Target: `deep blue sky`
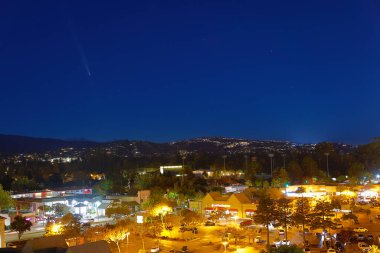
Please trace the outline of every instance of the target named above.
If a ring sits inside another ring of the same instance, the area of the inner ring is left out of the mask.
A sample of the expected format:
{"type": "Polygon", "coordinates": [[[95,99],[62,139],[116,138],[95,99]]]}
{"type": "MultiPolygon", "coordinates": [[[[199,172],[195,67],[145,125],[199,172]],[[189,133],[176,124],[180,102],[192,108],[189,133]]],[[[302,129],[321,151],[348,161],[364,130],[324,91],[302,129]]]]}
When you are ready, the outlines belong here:
{"type": "Polygon", "coordinates": [[[301,142],[314,142],[327,140],[363,143],[380,134],[380,4],[378,0],[368,1],[332,0],[298,1],[204,1],[94,1],[15,1],[0,2],[0,133],[50,137],[108,140],[124,138],[163,141],[203,136],[245,137],[255,139],[283,139],[301,142]]]}

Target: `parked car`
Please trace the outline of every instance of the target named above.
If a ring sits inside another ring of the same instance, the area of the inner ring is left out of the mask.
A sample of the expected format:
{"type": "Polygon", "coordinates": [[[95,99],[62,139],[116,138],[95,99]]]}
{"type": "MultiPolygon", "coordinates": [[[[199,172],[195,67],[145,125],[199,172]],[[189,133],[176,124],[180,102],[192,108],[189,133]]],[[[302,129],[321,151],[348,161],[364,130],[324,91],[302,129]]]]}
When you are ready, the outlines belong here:
{"type": "Polygon", "coordinates": [[[7,244],[6,242],[6,247],[9,248],[17,248],[16,244],[12,242],[8,242],[7,244]]]}
{"type": "Polygon", "coordinates": [[[256,236],[254,240],[255,243],[262,243],[265,241],[260,237],[262,236],[256,236]]]}
{"type": "Polygon", "coordinates": [[[358,245],[359,249],[364,252],[368,252],[370,249],[370,248],[367,244],[363,242],[359,242],[358,245]]]}
{"type": "Polygon", "coordinates": [[[215,226],[215,222],[209,221],[209,220],[205,222],[205,226],[215,226]]]}
{"type": "Polygon", "coordinates": [[[75,219],[80,220],[84,217],[80,214],[75,214],[73,215],[75,219]]]}
{"type": "Polygon", "coordinates": [[[332,236],[328,233],[326,233],[325,236],[324,236],[326,241],[328,241],[332,240],[332,236]]]}
{"type": "Polygon", "coordinates": [[[283,229],[279,229],[279,235],[284,235],[285,234],[285,230],[283,229]]]}
{"type": "Polygon", "coordinates": [[[240,223],[240,227],[244,227],[249,226],[253,224],[253,222],[250,218],[250,220],[246,220],[240,223]]]}
{"type": "Polygon", "coordinates": [[[284,245],[290,245],[290,241],[285,239],[277,242],[274,243],[279,246],[284,245]]]}
{"type": "Polygon", "coordinates": [[[84,219],[81,219],[80,222],[83,223],[89,223],[94,222],[94,219],[92,218],[88,218],[84,219]]]}
{"type": "Polygon", "coordinates": [[[85,222],[87,223],[82,223],[81,226],[82,228],[86,228],[91,227],[91,223],[89,222],[85,222]]]}
{"type": "Polygon", "coordinates": [[[374,238],[374,236],[372,235],[367,235],[366,239],[368,243],[369,242],[373,242],[374,238]]]}
{"type": "Polygon", "coordinates": [[[335,249],[339,251],[339,252],[343,252],[344,250],[344,246],[341,242],[337,241],[335,244],[335,249]]]}
{"type": "Polygon", "coordinates": [[[368,229],[366,228],[360,227],[356,227],[358,228],[354,228],[353,231],[358,233],[367,232],[368,232],[368,229]]]}
{"type": "Polygon", "coordinates": [[[365,238],[364,234],[358,234],[357,238],[359,242],[360,241],[364,241],[365,239],[365,238]]]}
{"type": "Polygon", "coordinates": [[[36,216],[35,218],[36,222],[43,221],[47,218],[45,218],[40,216],[36,216]]]}
{"type": "Polygon", "coordinates": [[[151,253],[155,253],[160,251],[160,249],[157,245],[157,247],[152,247],[150,251],[151,253]]]}

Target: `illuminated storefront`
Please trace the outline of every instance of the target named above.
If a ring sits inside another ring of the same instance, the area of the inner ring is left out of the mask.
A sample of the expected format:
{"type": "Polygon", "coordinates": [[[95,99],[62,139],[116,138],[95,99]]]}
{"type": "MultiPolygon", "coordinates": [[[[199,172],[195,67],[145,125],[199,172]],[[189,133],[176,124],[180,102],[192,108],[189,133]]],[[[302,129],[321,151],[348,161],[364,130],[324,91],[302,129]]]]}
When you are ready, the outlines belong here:
{"type": "Polygon", "coordinates": [[[204,197],[202,201],[193,201],[190,203],[190,207],[193,211],[197,211],[201,213],[207,217],[213,213],[220,213],[227,216],[237,218],[251,218],[256,210],[256,205],[243,193],[238,193],[226,195],[222,195],[218,192],[211,192],[204,197]]]}
{"type": "Polygon", "coordinates": [[[318,198],[331,197],[337,195],[337,188],[336,186],[316,185],[293,185],[285,188],[284,193],[285,193],[287,197],[299,197],[314,198],[318,198]]]}

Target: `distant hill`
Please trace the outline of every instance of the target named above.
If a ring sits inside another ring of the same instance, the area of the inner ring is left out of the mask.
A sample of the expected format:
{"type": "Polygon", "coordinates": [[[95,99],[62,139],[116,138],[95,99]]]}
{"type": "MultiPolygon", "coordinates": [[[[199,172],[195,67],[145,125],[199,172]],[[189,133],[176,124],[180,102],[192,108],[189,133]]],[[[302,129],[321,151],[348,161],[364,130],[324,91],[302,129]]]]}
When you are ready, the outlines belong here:
{"type": "Polygon", "coordinates": [[[98,143],[90,141],[76,140],[66,140],[47,138],[38,138],[22,136],[12,135],[4,135],[0,134],[0,154],[7,155],[13,154],[28,153],[36,153],[68,147],[79,148],[84,148],[93,147],[98,145],[98,143]]]}
{"type": "Polygon", "coordinates": [[[201,138],[196,138],[172,142],[160,143],[156,143],[144,141],[137,141],[121,140],[105,144],[109,150],[111,150],[118,155],[135,156],[142,155],[165,154],[180,154],[185,155],[188,153],[207,153],[218,154],[249,153],[288,152],[295,149],[313,149],[314,145],[298,145],[288,141],[278,141],[270,140],[266,141],[220,137],[203,137],[201,138]]]}
{"type": "MultiPolygon", "coordinates": [[[[158,143],[146,141],[116,140],[118,141],[98,143],[98,142],[78,140],[65,140],[46,138],[39,138],[11,135],[0,135],[0,155],[6,155],[26,153],[41,153],[47,151],[60,151],[58,149],[72,147],[78,154],[95,147],[108,153],[123,157],[152,155],[163,154],[172,154],[203,153],[226,154],[241,153],[239,154],[256,153],[268,153],[272,152],[285,153],[296,151],[307,152],[311,152],[315,149],[315,144],[298,144],[287,141],[265,140],[266,141],[234,138],[216,137],[210,137],[196,138],[172,142],[158,143]]],[[[333,148],[342,153],[348,153],[352,151],[352,146],[340,143],[335,143],[333,148]]]]}

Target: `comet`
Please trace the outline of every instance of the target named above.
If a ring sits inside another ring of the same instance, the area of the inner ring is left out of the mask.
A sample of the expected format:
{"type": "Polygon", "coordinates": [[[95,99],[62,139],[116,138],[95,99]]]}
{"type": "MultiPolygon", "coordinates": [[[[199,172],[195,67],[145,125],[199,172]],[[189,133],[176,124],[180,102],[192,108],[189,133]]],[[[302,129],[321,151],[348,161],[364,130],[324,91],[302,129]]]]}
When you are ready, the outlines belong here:
{"type": "Polygon", "coordinates": [[[82,45],[79,40],[77,35],[76,30],[73,23],[68,15],[67,16],[67,26],[70,33],[75,47],[78,53],[82,64],[88,76],[91,77],[92,74],[90,68],[87,56],[86,55],[82,45]]]}

